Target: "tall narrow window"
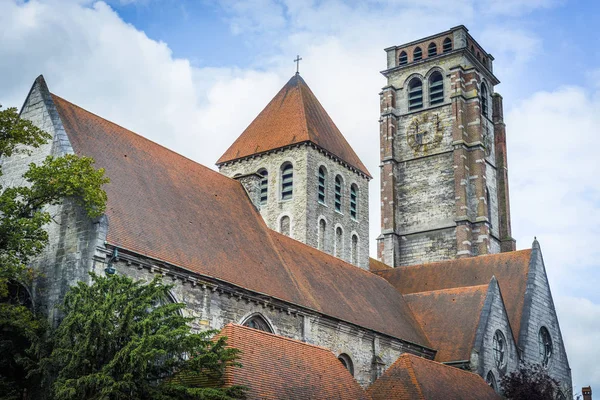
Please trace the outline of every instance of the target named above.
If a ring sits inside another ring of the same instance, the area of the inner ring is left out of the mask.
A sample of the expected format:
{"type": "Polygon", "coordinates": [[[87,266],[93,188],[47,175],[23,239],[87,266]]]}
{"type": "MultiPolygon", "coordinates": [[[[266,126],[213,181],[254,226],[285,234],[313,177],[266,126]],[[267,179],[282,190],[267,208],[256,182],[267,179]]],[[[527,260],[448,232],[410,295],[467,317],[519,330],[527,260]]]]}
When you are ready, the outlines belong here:
{"type": "Polygon", "coordinates": [[[422,59],[422,50],[420,47],[416,47],[413,53],[413,61],[417,61],[422,59]]]}
{"type": "Polygon", "coordinates": [[[437,45],[433,42],[429,44],[428,49],[428,57],[431,57],[437,55],[437,45]]]}
{"type": "Polygon", "coordinates": [[[267,202],[268,198],[268,173],[266,169],[262,169],[257,172],[262,176],[262,178],[260,182],[260,204],[264,206],[267,202]]]}
{"type": "Polygon", "coordinates": [[[337,227],[335,233],[335,256],[339,258],[343,257],[342,256],[343,250],[343,231],[341,227],[337,227]]]}
{"type": "Polygon", "coordinates": [[[450,38],[446,38],[443,43],[443,51],[444,53],[449,52],[452,50],[452,41],[450,38]]]}
{"type": "Polygon", "coordinates": [[[506,340],[504,334],[499,330],[497,330],[494,335],[493,340],[493,344],[494,358],[497,368],[502,369],[506,364],[506,340]]]}
{"type": "Polygon", "coordinates": [[[325,239],[326,231],[326,222],[323,218],[319,221],[318,240],[318,249],[322,251],[325,251],[325,243],[326,243],[325,239]]]}
{"type": "Polygon", "coordinates": [[[491,202],[490,193],[487,187],[486,188],[486,198],[487,206],[488,220],[490,224],[490,228],[491,227],[493,226],[492,221],[492,206],[491,202]]]}
{"type": "Polygon", "coordinates": [[[487,86],[483,82],[481,85],[481,112],[486,118],[488,115],[488,93],[487,86]]]}
{"type": "Polygon", "coordinates": [[[281,175],[281,199],[286,200],[291,199],[293,195],[293,167],[291,163],[286,163],[282,166],[281,175]]]}
{"type": "Polygon", "coordinates": [[[325,204],[326,194],[326,173],[325,169],[322,165],[319,169],[318,184],[318,201],[321,203],[325,204]]]}
{"type": "Polygon", "coordinates": [[[553,350],[552,340],[549,332],[546,327],[542,327],[539,332],[539,350],[540,354],[541,362],[544,367],[547,367],[552,356],[553,350]]]}
{"type": "Polygon", "coordinates": [[[409,111],[410,111],[422,108],[423,104],[423,91],[421,79],[415,78],[409,83],[408,99],[409,107],[408,106],[409,111]]]}
{"type": "Polygon", "coordinates": [[[287,216],[283,216],[280,220],[280,233],[284,234],[282,235],[290,236],[290,218],[287,216]]]}
{"type": "Polygon", "coordinates": [[[444,100],[443,76],[440,72],[434,72],[431,76],[429,80],[429,88],[430,104],[434,105],[442,103],[444,100]]]}
{"type": "Polygon", "coordinates": [[[351,259],[351,263],[355,265],[357,265],[358,261],[358,236],[353,234],[352,238],[351,259]]]}
{"type": "Polygon", "coordinates": [[[342,213],[342,180],[341,176],[337,175],[335,179],[335,196],[334,200],[335,206],[335,211],[342,213]]]}
{"type": "Polygon", "coordinates": [[[408,62],[408,56],[406,52],[404,51],[402,51],[399,56],[399,65],[406,65],[408,62]]]}
{"type": "Polygon", "coordinates": [[[357,219],[357,198],[358,190],[356,184],[352,184],[350,190],[350,212],[351,216],[353,219],[357,219]]]}
{"type": "Polygon", "coordinates": [[[495,377],[491,370],[490,370],[486,376],[486,383],[495,391],[497,391],[497,385],[495,377]]]}

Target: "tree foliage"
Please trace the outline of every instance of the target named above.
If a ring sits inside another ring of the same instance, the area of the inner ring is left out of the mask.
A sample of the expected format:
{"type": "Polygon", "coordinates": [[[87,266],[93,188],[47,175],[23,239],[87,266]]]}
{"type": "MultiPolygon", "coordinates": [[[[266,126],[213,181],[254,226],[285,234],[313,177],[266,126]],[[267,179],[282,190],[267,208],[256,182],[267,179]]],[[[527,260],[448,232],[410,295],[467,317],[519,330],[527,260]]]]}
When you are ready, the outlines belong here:
{"type": "Polygon", "coordinates": [[[52,387],[52,393],[57,400],[92,399],[104,400],[131,399],[229,399],[243,398],[243,388],[219,388],[224,370],[228,366],[235,366],[238,350],[226,346],[225,338],[210,340],[215,331],[192,333],[189,326],[191,319],[181,315],[183,304],[166,301],[170,287],[162,283],[159,277],[146,284],[125,276],[111,275],[104,277],[92,274],[92,285],[81,282],[70,290],[65,297],[63,308],[65,316],[54,335],[53,351],[43,364],[44,368],[56,372],[57,377],[52,387]]]}
{"type": "Polygon", "coordinates": [[[547,369],[539,364],[525,364],[515,371],[508,374],[502,378],[501,383],[504,395],[509,400],[560,400],[565,398],[560,389],[559,382],[548,375],[547,369]]]}

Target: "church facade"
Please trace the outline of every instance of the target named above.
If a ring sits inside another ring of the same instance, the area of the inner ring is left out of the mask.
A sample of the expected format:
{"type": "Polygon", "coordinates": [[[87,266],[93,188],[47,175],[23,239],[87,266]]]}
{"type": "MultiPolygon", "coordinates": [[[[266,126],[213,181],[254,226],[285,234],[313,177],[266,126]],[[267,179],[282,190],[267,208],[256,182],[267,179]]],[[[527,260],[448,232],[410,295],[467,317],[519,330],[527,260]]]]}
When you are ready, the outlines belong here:
{"type": "Polygon", "coordinates": [[[388,83],[381,93],[381,179],[382,230],[378,240],[378,261],[368,257],[368,187],[370,174],[300,75],[295,74],[217,162],[220,172],[213,171],[94,114],[50,92],[42,76],[35,80],[20,113],[53,136],[52,141],[29,155],[3,159],[3,185],[20,185],[28,164],[49,156],[71,153],[93,157],[109,178],[107,211],[103,217],[92,221],[69,199],[53,210],[57,223],[49,225],[51,244],[33,266],[42,272],[30,288],[36,308],[55,322],[60,318],[56,308],[70,285],[108,269],[144,280],[160,274],[173,285],[172,300],[185,303],[196,329],[220,329],[232,322],[329,349],[363,387],[370,386],[405,353],[475,372],[499,392],[499,379],[522,363],[541,363],[560,383],[565,397],[571,393],[571,373],[538,241],[530,249],[516,251],[510,228],[505,132],[501,97],[494,92],[493,58],[460,26],[446,32],[386,50],[388,83]]]}

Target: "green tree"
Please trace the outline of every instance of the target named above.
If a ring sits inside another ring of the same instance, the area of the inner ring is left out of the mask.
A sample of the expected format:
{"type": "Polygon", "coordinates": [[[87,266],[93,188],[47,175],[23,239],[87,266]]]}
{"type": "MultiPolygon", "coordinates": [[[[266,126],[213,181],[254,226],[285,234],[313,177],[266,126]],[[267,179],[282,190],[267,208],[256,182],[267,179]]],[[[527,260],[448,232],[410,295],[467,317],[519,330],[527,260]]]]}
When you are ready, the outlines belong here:
{"type": "Polygon", "coordinates": [[[163,284],[159,276],[147,283],[118,275],[99,276],[92,273],[92,284],[88,285],[82,282],[71,288],[65,297],[63,307],[65,316],[54,335],[54,346],[51,355],[44,363],[57,377],[52,386],[53,397],[58,400],[87,399],[107,400],[128,399],[234,399],[243,398],[244,389],[240,387],[220,388],[225,367],[238,365],[236,361],[238,350],[226,346],[226,338],[210,339],[216,333],[212,330],[193,334],[190,329],[191,318],[182,316],[183,304],[167,301],[170,286],[163,284]]]}
{"type": "MultiPolygon", "coordinates": [[[[33,270],[27,265],[47,247],[49,237],[43,227],[53,219],[46,206],[59,204],[65,198],[71,198],[84,207],[88,215],[93,218],[102,215],[105,209],[106,195],[101,186],[108,182],[102,169],[95,169],[91,158],[68,155],[61,157],[48,157],[39,165],[30,164],[24,178],[26,182],[24,186],[0,188],[0,399],[22,399],[25,388],[32,384],[28,372],[35,363],[35,349],[39,350],[41,345],[39,339],[43,335],[45,324],[32,313],[31,309],[23,304],[18,294],[22,287],[28,285],[33,276],[33,270]]],[[[29,121],[19,118],[16,108],[0,109],[0,158],[21,154],[31,154],[32,150],[45,144],[52,136],[38,128],[29,121]]],[[[0,176],[2,171],[0,163],[0,176]]]]}
{"type": "Polygon", "coordinates": [[[503,377],[501,381],[501,385],[505,398],[509,400],[566,400],[565,396],[560,390],[559,382],[548,375],[547,369],[539,364],[526,364],[521,366],[518,370],[512,372],[503,377]]]}

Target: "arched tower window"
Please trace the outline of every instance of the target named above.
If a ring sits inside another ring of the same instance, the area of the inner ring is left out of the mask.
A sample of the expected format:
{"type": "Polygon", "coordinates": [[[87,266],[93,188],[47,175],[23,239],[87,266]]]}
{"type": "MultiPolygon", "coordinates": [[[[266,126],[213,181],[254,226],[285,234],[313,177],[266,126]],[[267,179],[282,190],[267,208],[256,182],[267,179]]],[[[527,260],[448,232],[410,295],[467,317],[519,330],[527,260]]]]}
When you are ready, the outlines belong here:
{"type": "Polygon", "coordinates": [[[259,314],[255,314],[246,320],[243,324],[245,326],[255,329],[271,333],[273,333],[273,332],[270,326],[266,320],[260,315],[259,314]]]}
{"type": "Polygon", "coordinates": [[[452,49],[452,41],[450,38],[446,38],[443,43],[443,53],[450,52],[452,49]]]}
{"type": "Polygon", "coordinates": [[[414,50],[413,55],[413,61],[417,61],[422,59],[422,50],[420,47],[416,47],[414,50]]]}
{"type": "Polygon", "coordinates": [[[325,204],[326,196],[326,171],[325,169],[322,165],[319,169],[318,182],[318,201],[321,203],[325,204]]]}
{"type": "Polygon", "coordinates": [[[490,226],[490,227],[494,226],[492,224],[492,207],[490,193],[487,187],[486,186],[485,192],[486,196],[487,208],[488,218],[490,226]]]}
{"type": "Polygon", "coordinates": [[[486,118],[488,115],[488,90],[486,84],[482,82],[481,87],[481,112],[486,118]]]}
{"type": "Polygon", "coordinates": [[[286,200],[291,199],[293,195],[293,168],[292,164],[288,162],[283,165],[281,169],[281,199],[286,200]]]}
{"type": "Polygon", "coordinates": [[[497,391],[497,385],[495,377],[491,370],[490,370],[486,376],[486,383],[495,391],[497,391]]]}
{"type": "Polygon", "coordinates": [[[261,205],[265,205],[267,203],[268,199],[268,172],[266,169],[262,169],[257,172],[262,176],[262,178],[260,182],[260,203],[261,205]]]}
{"type": "Polygon", "coordinates": [[[356,265],[358,262],[358,236],[356,235],[352,235],[352,241],[351,246],[352,244],[351,253],[351,263],[356,265]]]}
{"type": "Polygon", "coordinates": [[[337,227],[335,231],[335,253],[334,255],[339,258],[343,257],[342,256],[343,244],[343,231],[341,227],[337,227]]]}
{"type": "Polygon", "coordinates": [[[289,216],[282,216],[280,220],[280,233],[290,237],[291,223],[289,216]]]}
{"type": "Polygon", "coordinates": [[[402,51],[399,56],[398,63],[399,61],[399,65],[406,65],[408,62],[408,56],[406,52],[404,51],[402,51]]]}
{"type": "Polygon", "coordinates": [[[542,327],[539,332],[539,350],[540,354],[541,362],[544,367],[547,367],[552,356],[553,352],[553,346],[551,337],[549,332],[546,327],[542,327]]]}
{"type": "Polygon", "coordinates": [[[342,213],[342,179],[340,175],[337,175],[335,179],[335,194],[334,199],[335,211],[342,213]]]}
{"type": "Polygon", "coordinates": [[[322,251],[325,251],[325,242],[326,228],[327,222],[323,219],[322,218],[319,222],[318,235],[318,249],[322,251]]]}
{"type": "Polygon", "coordinates": [[[436,55],[437,55],[437,45],[433,42],[429,44],[428,49],[428,57],[432,57],[436,55]]]}
{"type": "Polygon", "coordinates": [[[499,369],[503,368],[506,364],[506,340],[504,334],[499,330],[497,330],[494,335],[493,340],[493,344],[494,358],[496,365],[499,369]]]}
{"type": "Polygon", "coordinates": [[[358,189],[356,184],[352,184],[350,190],[350,212],[351,216],[353,219],[357,219],[357,209],[358,211],[357,205],[358,189]]]}
{"type": "Polygon", "coordinates": [[[429,79],[429,88],[430,104],[434,105],[442,103],[444,100],[443,76],[440,72],[434,72],[429,79]]]}
{"type": "Polygon", "coordinates": [[[419,78],[414,78],[409,82],[408,98],[409,108],[408,106],[409,111],[410,111],[422,108],[423,104],[423,94],[422,83],[419,78]]]}
{"type": "Polygon", "coordinates": [[[354,376],[354,372],[353,363],[350,357],[346,354],[340,354],[339,358],[338,359],[342,364],[350,373],[353,377],[354,376]]]}

